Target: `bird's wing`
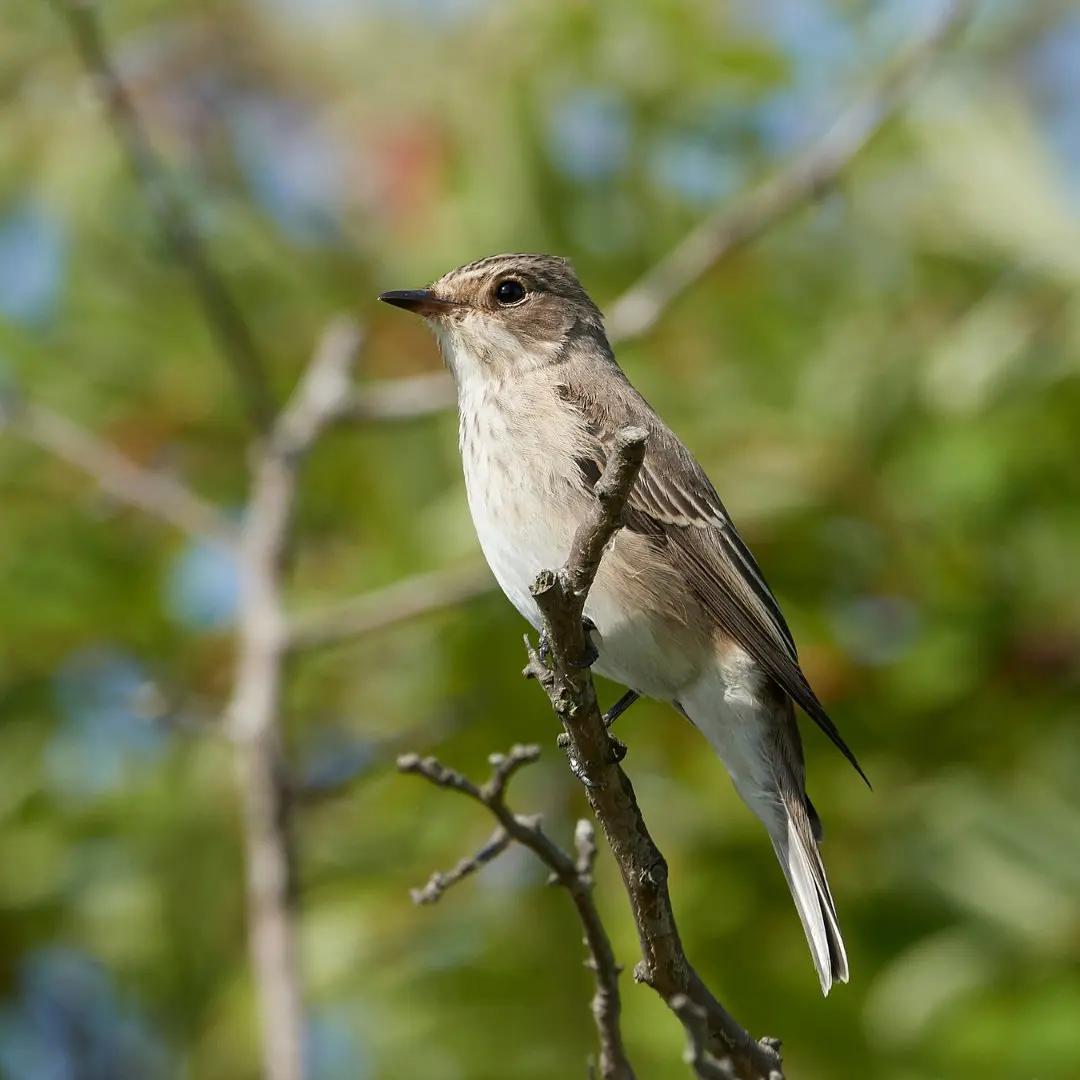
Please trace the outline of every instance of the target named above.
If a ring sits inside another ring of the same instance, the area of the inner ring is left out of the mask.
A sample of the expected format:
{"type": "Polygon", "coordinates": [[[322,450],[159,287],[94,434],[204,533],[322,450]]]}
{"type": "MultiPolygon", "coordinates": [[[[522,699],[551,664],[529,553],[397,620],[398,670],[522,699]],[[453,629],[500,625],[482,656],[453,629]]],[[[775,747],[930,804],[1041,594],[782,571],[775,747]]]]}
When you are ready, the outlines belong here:
{"type": "Polygon", "coordinates": [[[585,480],[592,487],[604,470],[615,432],[624,424],[644,424],[650,432],[644,463],[628,500],[625,528],[648,536],[677,570],[722,630],[740,644],[770,677],[810,716],[869,784],[860,766],[800,669],[794,641],[778,604],[753,557],[740,538],[717,493],[698,462],[628,383],[619,383],[620,394],[603,402],[569,379],[555,386],[560,399],[579,410],[592,444],[577,462],[585,480]]]}

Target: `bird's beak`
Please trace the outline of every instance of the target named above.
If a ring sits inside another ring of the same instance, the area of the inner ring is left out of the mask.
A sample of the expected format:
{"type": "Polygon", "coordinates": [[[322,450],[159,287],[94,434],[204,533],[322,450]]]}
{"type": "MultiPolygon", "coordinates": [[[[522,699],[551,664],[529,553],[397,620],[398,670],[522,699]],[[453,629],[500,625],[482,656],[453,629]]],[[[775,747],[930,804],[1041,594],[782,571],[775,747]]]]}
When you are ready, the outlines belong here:
{"type": "Polygon", "coordinates": [[[458,306],[456,302],[437,296],[432,290],[402,290],[385,292],[379,295],[378,299],[382,301],[405,309],[424,316],[435,316],[445,313],[448,309],[458,306]]]}

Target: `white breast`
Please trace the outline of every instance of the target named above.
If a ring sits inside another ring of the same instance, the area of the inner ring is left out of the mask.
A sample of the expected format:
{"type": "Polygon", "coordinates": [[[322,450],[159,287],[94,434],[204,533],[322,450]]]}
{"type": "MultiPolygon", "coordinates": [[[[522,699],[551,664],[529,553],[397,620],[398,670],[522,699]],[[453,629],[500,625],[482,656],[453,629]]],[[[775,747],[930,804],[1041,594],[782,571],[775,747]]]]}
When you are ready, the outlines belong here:
{"type": "MultiPolygon", "coordinates": [[[[461,450],[469,508],[481,548],[501,589],[518,611],[537,629],[542,621],[529,589],[540,570],[560,568],[567,559],[575,531],[591,507],[592,497],[584,485],[574,451],[587,441],[579,416],[556,399],[547,371],[519,372],[501,381],[475,357],[455,352],[458,342],[446,342],[458,388],[461,450]]],[[[599,629],[597,672],[650,696],[668,700],[699,671],[699,658],[688,656],[672,636],[670,622],[645,606],[626,603],[626,590],[618,587],[620,575],[643,572],[641,568],[632,571],[612,552],[604,561],[584,609],[599,629]]]]}
{"type": "Polygon", "coordinates": [[[512,411],[504,408],[496,388],[477,387],[472,393],[467,385],[461,396],[460,440],[468,502],[479,543],[498,583],[515,607],[535,627],[539,626],[539,614],[528,589],[541,570],[561,567],[569,552],[576,516],[571,504],[584,498],[574,499],[570,456],[551,452],[551,446],[568,446],[568,438],[540,441],[528,418],[534,410],[523,409],[519,399],[512,411]]]}

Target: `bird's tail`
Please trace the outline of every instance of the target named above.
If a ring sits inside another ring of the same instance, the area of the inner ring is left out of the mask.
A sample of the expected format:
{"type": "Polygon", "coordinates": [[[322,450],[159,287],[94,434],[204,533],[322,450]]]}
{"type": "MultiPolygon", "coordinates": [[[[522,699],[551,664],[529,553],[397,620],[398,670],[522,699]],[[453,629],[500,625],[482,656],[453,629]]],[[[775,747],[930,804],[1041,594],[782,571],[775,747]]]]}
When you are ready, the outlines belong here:
{"type": "Polygon", "coordinates": [[[847,982],[849,977],[848,964],[835,907],[806,806],[802,800],[783,798],[784,821],[766,822],[774,848],[789,887],[802,923],[823,991],[827,995],[834,981],[847,982]]]}
{"type": "Polygon", "coordinates": [[[720,679],[702,680],[692,693],[681,695],[676,707],[699,728],[722,759],[742,799],[766,827],[797,908],[824,993],[828,993],[835,981],[848,982],[848,965],[835,907],[816,842],[821,835],[820,820],[805,794],[803,755],[791,701],[766,701],[729,686],[730,676],[722,673],[720,679]],[[722,694],[726,708],[718,711],[715,700],[722,694]]]}

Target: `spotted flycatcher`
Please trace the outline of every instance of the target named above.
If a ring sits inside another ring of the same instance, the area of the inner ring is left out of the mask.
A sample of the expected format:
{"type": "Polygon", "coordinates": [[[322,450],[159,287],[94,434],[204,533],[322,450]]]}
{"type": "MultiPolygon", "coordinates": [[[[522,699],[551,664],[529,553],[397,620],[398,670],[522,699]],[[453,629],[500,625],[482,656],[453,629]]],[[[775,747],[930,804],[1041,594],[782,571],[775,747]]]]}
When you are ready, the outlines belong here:
{"type": "Polygon", "coordinates": [[[824,993],[848,976],[848,963],[818,845],[822,824],[805,792],[804,757],[793,706],[798,703],[862,774],[861,770],[800,669],[793,639],[778,604],[699,463],[628,381],[613,357],[599,311],[578,281],[569,262],[553,256],[514,254],[483,259],[447,273],[427,289],[384,293],[379,299],[421,314],[432,329],[457,387],[460,443],[468,501],[480,545],[501,588],[521,614],[537,629],[542,621],[529,589],[539,571],[563,565],[618,430],[630,424],[649,431],[644,463],[629,497],[625,522],[604,556],[585,607],[600,673],[640,694],[668,702],[695,725],[723,760],[738,793],[767,829],[798,910],[824,993]]]}

